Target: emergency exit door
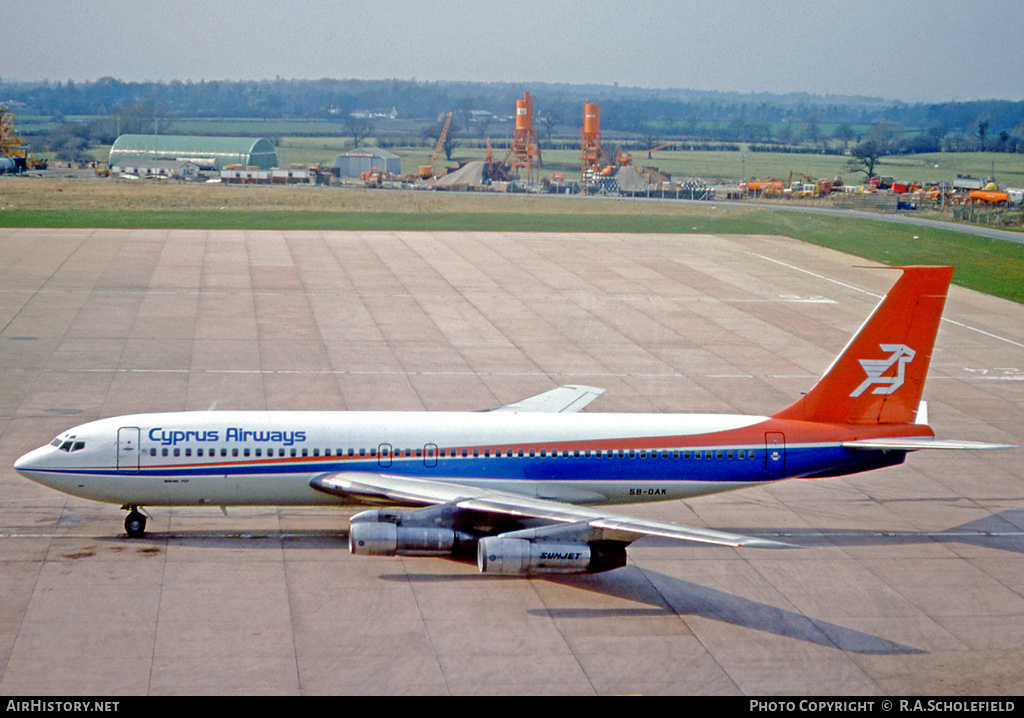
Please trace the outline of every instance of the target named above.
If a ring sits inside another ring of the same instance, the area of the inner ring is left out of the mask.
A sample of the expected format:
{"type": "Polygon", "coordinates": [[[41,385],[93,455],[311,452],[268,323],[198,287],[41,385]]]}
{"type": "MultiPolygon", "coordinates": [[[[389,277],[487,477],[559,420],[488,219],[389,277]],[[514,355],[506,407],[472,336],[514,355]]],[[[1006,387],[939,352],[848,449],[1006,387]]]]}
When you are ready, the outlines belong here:
{"type": "Polygon", "coordinates": [[[140,467],[140,451],[139,447],[140,431],[139,427],[122,427],[118,429],[117,440],[117,469],[123,471],[138,471],[140,467]]]}
{"type": "Polygon", "coordinates": [[[786,451],[785,438],[783,433],[779,432],[765,432],[765,445],[766,451],[765,468],[767,473],[774,475],[783,473],[785,469],[786,451]]]}

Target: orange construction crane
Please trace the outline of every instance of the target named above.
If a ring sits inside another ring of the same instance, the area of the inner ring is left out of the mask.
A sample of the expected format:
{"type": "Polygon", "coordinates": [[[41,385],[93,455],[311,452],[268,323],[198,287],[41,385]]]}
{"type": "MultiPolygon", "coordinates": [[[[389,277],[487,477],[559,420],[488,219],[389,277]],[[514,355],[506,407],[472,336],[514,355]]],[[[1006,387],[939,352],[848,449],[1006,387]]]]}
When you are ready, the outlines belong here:
{"type": "Polygon", "coordinates": [[[427,179],[433,176],[435,167],[438,160],[448,134],[453,114],[453,109],[448,114],[441,132],[430,164],[425,166],[419,166],[418,172],[420,179],[427,179]]]}
{"type": "MultiPolygon", "coordinates": [[[[619,165],[626,166],[630,166],[632,159],[632,155],[625,151],[620,147],[617,152],[616,161],[619,165]]],[[[648,159],[651,159],[651,152],[659,150],[673,145],[677,143],[674,141],[656,146],[643,151],[648,153],[648,159]]]]}

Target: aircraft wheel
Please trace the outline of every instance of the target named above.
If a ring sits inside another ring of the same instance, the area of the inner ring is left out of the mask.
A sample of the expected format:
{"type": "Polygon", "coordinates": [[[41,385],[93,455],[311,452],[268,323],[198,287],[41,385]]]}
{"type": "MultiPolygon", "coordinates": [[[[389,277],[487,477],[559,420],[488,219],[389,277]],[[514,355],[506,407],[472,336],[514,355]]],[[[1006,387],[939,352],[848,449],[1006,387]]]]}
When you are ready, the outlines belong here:
{"type": "Polygon", "coordinates": [[[146,527],[146,516],[133,509],[128,515],[125,520],[124,527],[129,537],[136,538],[144,535],[146,527]]]}

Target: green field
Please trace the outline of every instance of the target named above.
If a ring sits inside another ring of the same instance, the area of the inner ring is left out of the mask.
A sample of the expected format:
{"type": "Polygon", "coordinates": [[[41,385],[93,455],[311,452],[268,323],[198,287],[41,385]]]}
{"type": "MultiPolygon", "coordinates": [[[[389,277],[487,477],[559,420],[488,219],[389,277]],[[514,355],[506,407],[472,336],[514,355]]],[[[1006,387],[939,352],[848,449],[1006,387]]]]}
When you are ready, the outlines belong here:
{"type": "Polygon", "coordinates": [[[810,214],[739,203],[701,203],[479,193],[266,187],[50,179],[0,178],[0,227],[180,228],[235,229],[526,231],[571,233],[598,232],[683,234],[692,233],[781,235],[813,243],[884,264],[954,264],[956,284],[1024,304],[1024,244],[980,238],[949,229],[909,226],[878,220],[810,214]]]}

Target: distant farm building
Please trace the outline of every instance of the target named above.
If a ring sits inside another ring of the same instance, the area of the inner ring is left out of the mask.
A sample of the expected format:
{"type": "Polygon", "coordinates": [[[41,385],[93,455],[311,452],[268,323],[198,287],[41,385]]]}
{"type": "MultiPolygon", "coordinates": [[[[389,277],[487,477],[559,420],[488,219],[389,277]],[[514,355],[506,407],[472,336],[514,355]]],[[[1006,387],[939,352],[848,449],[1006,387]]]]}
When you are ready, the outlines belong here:
{"type": "Polygon", "coordinates": [[[111,167],[112,172],[117,175],[130,175],[141,177],[174,178],[188,180],[198,180],[200,172],[200,167],[192,161],[149,160],[140,160],[124,161],[111,167]]]}
{"type": "Polygon", "coordinates": [[[334,163],[335,174],[339,177],[359,178],[364,172],[370,172],[375,168],[396,176],[401,174],[401,159],[396,155],[377,147],[369,146],[354,149],[346,153],[336,156],[334,163]]]}
{"type": "Polygon", "coordinates": [[[261,138],[216,137],[165,135],[126,135],[118,137],[111,148],[108,163],[112,167],[116,165],[138,164],[154,160],[189,161],[205,170],[219,170],[228,165],[239,165],[267,170],[278,165],[276,151],[269,140],[261,138]]]}
{"type": "Polygon", "coordinates": [[[308,168],[291,167],[266,170],[246,168],[239,165],[230,165],[220,170],[220,180],[225,183],[232,184],[296,184],[315,185],[321,183],[322,177],[316,170],[308,168]]]}

